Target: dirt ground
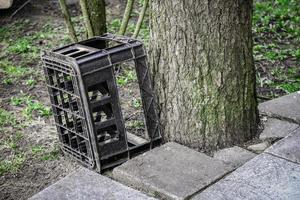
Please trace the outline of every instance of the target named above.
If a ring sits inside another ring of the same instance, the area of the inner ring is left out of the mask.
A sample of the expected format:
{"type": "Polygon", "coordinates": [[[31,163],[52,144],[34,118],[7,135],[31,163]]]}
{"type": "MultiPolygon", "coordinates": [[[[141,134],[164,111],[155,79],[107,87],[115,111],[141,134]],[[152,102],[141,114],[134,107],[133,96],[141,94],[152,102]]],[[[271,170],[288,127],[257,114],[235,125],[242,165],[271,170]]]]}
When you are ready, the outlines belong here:
{"type": "MultiPolygon", "coordinates": [[[[0,109],[9,111],[15,124],[9,123],[0,130],[0,158],[2,174],[0,177],[0,200],[9,199],[13,200],[20,199],[26,199],[75,170],[80,166],[69,158],[65,158],[59,150],[57,134],[52,116],[41,116],[40,112],[44,112],[46,108],[50,108],[50,103],[43,76],[39,53],[40,49],[47,49],[68,43],[64,22],[61,16],[57,1],[51,0],[43,1],[33,0],[28,4],[11,19],[10,17],[14,10],[25,1],[17,1],[13,8],[5,11],[0,10],[0,27],[16,27],[7,38],[0,38],[0,48],[4,50],[0,54],[1,61],[7,61],[12,62],[16,65],[25,66],[29,73],[25,71],[16,79],[12,78],[12,83],[8,83],[7,73],[0,70],[0,109]],[[33,37],[33,45],[37,48],[37,52],[32,51],[33,47],[30,46],[25,58],[21,53],[5,53],[4,51],[8,50],[12,40],[17,40],[23,37],[33,37]],[[29,97],[33,99],[32,103],[41,103],[44,107],[39,108],[32,107],[21,98],[29,97]],[[33,109],[30,115],[30,119],[24,116],[24,110],[28,111],[28,108],[33,109]],[[30,80],[34,80],[34,85],[30,86],[26,83],[30,80]],[[41,32],[39,36],[35,36],[37,32],[41,32]],[[12,100],[15,96],[19,99],[12,100]],[[20,106],[16,104],[20,101],[20,106]]],[[[108,2],[108,19],[119,16],[125,4],[118,0],[108,2]]],[[[74,17],[78,16],[80,13],[78,6],[70,5],[71,12],[74,17]]],[[[76,23],[80,24],[80,18],[78,18],[76,23]]],[[[4,116],[4,120],[8,120],[8,116],[4,116]]],[[[131,118],[136,119],[135,115],[131,118]]]]}

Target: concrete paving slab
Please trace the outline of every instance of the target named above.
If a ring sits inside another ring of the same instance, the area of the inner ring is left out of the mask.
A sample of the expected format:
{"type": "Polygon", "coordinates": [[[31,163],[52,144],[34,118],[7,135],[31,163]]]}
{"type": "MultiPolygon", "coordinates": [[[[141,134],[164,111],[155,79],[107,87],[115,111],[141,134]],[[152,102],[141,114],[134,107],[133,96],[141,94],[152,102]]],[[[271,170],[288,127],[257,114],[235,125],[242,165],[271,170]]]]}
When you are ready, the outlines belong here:
{"type": "Polygon", "coordinates": [[[247,149],[252,151],[258,154],[259,154],[261,153],[271,145],[268,141],[266,141],[256,144],[251,145],[247,147],[247,149]]]}
{"type": "Polygon", "coordinates": [[[299,127],[299,125],[294,123],[292,123],[285,121],[273,118],[269,118],[266,123],[263,131],[260,135],[260,139],[263,140],[273,139],[277,139],[285,137],[290,133],[299,127]]]}
{"type": "Polygon", "coordinates": [[[300,165],[288,161],[268,154],[264,153],[258,156],[257,156],[220,181],[206,189],[192,198],[192,200],[300,200],[300,165]]]}
{"type": "Polygon", "coordinates": [[[80,168],[79,170],[69,175],[52,185],[30,198],[29,200],[121,200],[154,200],[154,199],[138,191],[123,185],[106,177],[96,173],[84,168],[80,168]]]}
{"type": "Polygon", "coordinates": [[[207,186],[220,178],[233,169],[232,166],[226,164],[221,161],[212,158],[201,153],[176,143],[171,142],[159,147],[158,147],[144,154],[130,160],[118,167],[114,169],[113,174],[114,178],[135,188],[140,189],[153,195],[168,199],[186,199],[201,189],[207,186]]]}
{"type": "Polygon", "coordinates": [[[266,150],[265,152],[283,158],[300,164],[300,128],[297,129],[289,135],[283,139],[277,142],[267,149],[266,150]]]}
{"type": "Polygon", "coordinates": [[[300,91],[298,91],[298,92],[278,98],[259,104],[258,108],[261,114],[266,114],[272,117],[288,119],[300,124],[300,91]]]}
{"type": "Polygon", "coordinates": [[[226,163],[230,164],[235,168],[236,168],[242,165],[248,161],[249,160],[255,157],[257,154],[251,152],[247,150],[237,146],[235,146],[233,147],[224,149],[218,150],[220,151],[215,152],[213,157],[216,159],[218,159],[225,162],[226,163]]]}

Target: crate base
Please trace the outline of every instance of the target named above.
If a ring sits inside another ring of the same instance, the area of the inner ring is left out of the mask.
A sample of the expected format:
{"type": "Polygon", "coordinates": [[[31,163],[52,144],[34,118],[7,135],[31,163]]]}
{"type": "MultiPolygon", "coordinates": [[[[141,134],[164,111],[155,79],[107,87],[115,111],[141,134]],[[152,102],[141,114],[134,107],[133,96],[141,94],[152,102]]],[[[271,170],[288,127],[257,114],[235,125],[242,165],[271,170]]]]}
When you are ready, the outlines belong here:
{"type": "Polygon", "coordinates": [[[101,172],[103,172],[103,170],[108,170],[113,168],[124,163],[125,162],[130,159],[146,152],[162,144],[162,138],[157,138],[152,141],[152,143],[148,142],[143,144],[137,145],[131,144],[133,143],[128,142],[128,145],[129,149],[116,155],[111,156],[101,160],[101,172]]]}

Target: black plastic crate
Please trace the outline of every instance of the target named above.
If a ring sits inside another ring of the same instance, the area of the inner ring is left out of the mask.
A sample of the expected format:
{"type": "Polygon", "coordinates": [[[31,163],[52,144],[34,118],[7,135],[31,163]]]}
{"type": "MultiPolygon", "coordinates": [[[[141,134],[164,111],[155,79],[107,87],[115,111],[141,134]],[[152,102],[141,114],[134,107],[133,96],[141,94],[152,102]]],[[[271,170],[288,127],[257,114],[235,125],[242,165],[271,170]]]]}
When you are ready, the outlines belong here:
{"type": "Polygon", "coordinates": [[[51,51],[45,51],[42,56],[43,64],[54,115],[62,150],[67,154],[78,160],[87,167],[96,169],[99,173],[104,169],[123,163],[131,157],[148,150],[160,144],[162,139],[159,130],[159,125],[149,73],[146,56],[143,45],[140,41],[125,37],[116,36],[111,34],[104,34],[106,35],[96,37],[51,51]],[[126,61],[134,61],[135,68],[139,85],[145,119],[146,125],[146,138],[142,138],[128,133],[126,131],[119,101],[119,97],[114,68],[114,66],[126,61]]]}

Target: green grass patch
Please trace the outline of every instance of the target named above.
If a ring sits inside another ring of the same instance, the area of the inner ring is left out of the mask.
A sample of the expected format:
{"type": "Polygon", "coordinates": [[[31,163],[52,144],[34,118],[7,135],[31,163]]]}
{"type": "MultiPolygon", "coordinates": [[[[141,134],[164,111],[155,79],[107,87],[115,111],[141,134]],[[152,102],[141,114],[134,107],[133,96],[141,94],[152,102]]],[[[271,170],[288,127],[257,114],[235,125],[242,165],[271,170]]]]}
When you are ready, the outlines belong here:
{"type": "Polygon", "coordinates": [[[131,129],[137,129],[145,127],[144,126],[144,125],[143,121],[137,120],[131,120],[133,121],[129,121],[127,125],[128,128],[131,129]]]}
{"type": "Polygon", "coordinates": [[[43,153],[45,151],[44,147],[40,146],[35,146],[31,148],[32,155],[33,154],[35,155],[43,153]]]}
{"type": "MultiPolygon", "coordinates": [[[[269,0],[267,1],[255,1],[254,7],[253,24],[253,30],[255,38],[268,39],[273,41],[271,42],[281,42],[282,40],[289,39],[292,43],[296,43],[300,41],[300,11],[299,0],[275,0],[273,1],[269,0]]],[[[258,53],[261,51],[262,54],[266,53],[267,46],[260,42],[255,44],[254,49],[254,53],[258,53]]],[[[272,59],[276,59],[276,55],[269,53],[269,57],[272,59]]],[[[290,49],[295,50],[294,47],[290,49]]],[[[293,56],[299,55],[297,53],[293,56]]]]}
{"type": "Polygon", "coordinates": [[[300,91],[300,79],[298,79],[294,82],[290,83],[285,83],[279,84],[276,86],[284,90],[288,93],[292,93],[295,92],[300,91]]]}
{"type": "Polygon", "coordinates": [[[117,77],[117,84],[120,86],[124,86],[128,84],[130,82],[137,80],[137,78],[135,72],[132,70],[125,70],[123,73],[118,76],[117,77]]]}
{"type": "Polygon", "coordinates": [[[59,157],[60,149],[56,146],[52,149],[47,149],[46,147],[39,145],[31,147],[31,155],[35,156],[34,157],[39,159],[43,161],[52,160],[57,160],[59,157]]]}
{"type": "Polygon", "coordinates": [[[4,73],[9,77],[14,78],[19,78],[24,76],[30,73],[30,69],[27,69],[29,68],[14,65],[13,63],[7,60],[3,60],[1,61],[0,62],[0,70],[4,73]]]}
{"type": "Polygon", "coordinates": [[[11,105],[18,106],[23,106],[25,107],[23,111],[24,116],[28,118],[32,118],[35,114],[36,115],[43,117],[48,117],[52,115],[52,112],[50,107],[46,106],[42,103],[35,100],[33,100],[31,96],[24,96],[22,97],[11,97],[10,101],[11,105]]]}
{"type": "Polygon", "coordinates": [[[30,86],[31,87],[35,86],[37,83],[38,82],[34,79],[32,78],[34,77],[30,77],[30,78],[26,80],[26,85],[30,86]]]}
{"type": "Polygon", "coordinates": [[[282,35],[293,37],[299,37],[300,35],[299,22],[300,24],[300,9],[298,0],[276,0],[272,1],[255,1],[254,13],[253,18],[254,32],[261,33],[272,33],[276,34],[279,33],[282,35]]]}
{"type": "Polygon", "coordinates": [[[60,150],[57,148],[49,152],[44,153],[41,158],[41,160],[45,161],[52,160],[56,160],[58,159],[60,154],[60,150]]]}
{"type": "Polygon", "coordinates": [[[22,53],[26,53],[32,50],[33,48],[31,42],[32,41],[30,41],[26,38],[21,38],[17,40],[13,42],[12,42],[8,49],[9,52],[14,53],[20,54],[22,53]]]}
{"type": "Polygon", "coordinates": [[[254,1],[253,26],[254,44],[253,51],[255,60],[259,63],[257,66],[260,72],[263,71],[262,74],[257,73],[257,80],[260,87],[281,89],[288,93],[295,92],[300,90],[299,83],[299,69],[300,51],[299,47],[300,37],[300,4],[299,0],[268,0],[260,1],[254,1]]]}
{"type": "Polygon", "coordinates": [[[28,118],[32,118],[34,113],[36,113],[40,116],[43,117],[47,117],[51,116],[52,113],[50,107],[48,107],[41,103],[36,101],[29,101],[27,102],[27,106],[23,111],[24,115],[28,117],[28,118]]]}
{"type": "Polygon", "coordinates": [[[16,124],[16,119],[13,113],[12,112],[8,112],[7,110],[0,108],[0,130],[1,128],[1,127],[8,126],[12,126],[16,124]]]}
{"type": "Polygon", "coordinates": [[[13,173],[17,172],[23,165],[26,159],[25,155],[21,153],[14,155],[10,158],[0,161],[0,176],[8,172],[13,173]]]}
{"type": "Polygon", "coordinates": [[[13,150],[11,151],[16,151],[18,146],[18,144],[21,140],[23,137],[23,135],[18,131],[17,131],[13,134],[14,133],[10,133],[11,135],[7,138],[0,142],[0,147],[6,149],[13,150]]]}

